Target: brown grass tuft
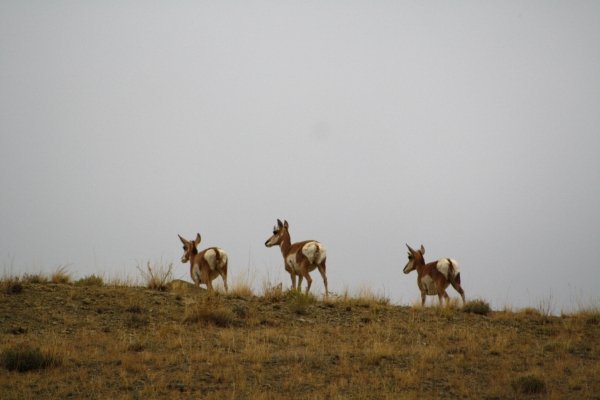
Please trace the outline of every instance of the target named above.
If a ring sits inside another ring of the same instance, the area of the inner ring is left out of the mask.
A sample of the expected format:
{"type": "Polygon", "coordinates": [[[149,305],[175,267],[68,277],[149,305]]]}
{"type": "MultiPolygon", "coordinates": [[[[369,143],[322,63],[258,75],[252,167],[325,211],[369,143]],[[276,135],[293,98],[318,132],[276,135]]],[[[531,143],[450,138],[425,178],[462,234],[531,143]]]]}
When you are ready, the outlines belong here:
{"type": "Polygon", "coordinates": [[[59,365],[61,361],[53,355],[42,351],[38,348],[34,348],[26,345],[27,346],[17,346],[4,350],[0,355],[0,365],[10,371],[26,372],[28,371],[37,370],[59,365]]]}
{"type": "Polygon", "coordinates": [[[236,322],[235,314],[230,310],[219,304],[212,304],[212,302],[205,302],[203,303],[196,303],[187,305],[183,319],[183,323],[190,324],[200,323],[201,324],[211,324],[220,327],[226,327],[233,326],[236,322]]]}
{"type": "Polygon", "coordinates": [[[97,286],[99,287],[104,286],[104,282],[103,278],[94,274],[87,276],[76,281],[75,284],[78,286],[97,286]]]}
{"type": "Polygon", "coordinates": [[[251,285],[246,281],[235,281],[230,287],[227,293],[228,296],[240,298],[248,298],[254,296],[251,285]]]}
{"type": "Polygon", "coordinates": [[[464,312],[477,314],[480,315],[487,315],[491,312],[491,308],[488,302],[485,301],[485,300],[479,299],[469,301],[464,305],[463,310],[464,312]]]}
{"type": "Polygon", "coordinates": [[[48,277],[40,273],[36,274],[24,274],[21,280],[22,280],[23,283],[36,284],[43,284],[48,282],[48,277]]]}
{"type": "Polygon", "coordinates": [[[530,395],[546,393],[546,385],[543,379],[537,376],[533,375],[527,375],[518,378],[512,381],[511,385],[516,392],[520,394],[530,395]]]}
{"type": "Polygon", "coordinates": [[[137,268],[141,274],[145,285],[148,289],[160,291],[165,291],[169,290],[169,284],[172,280],[173,269],[173,265],[174,264],[170,263],[165,266],[163,265],[159,265],[151,266],[150,262],[147,262],[145,269],[138,265],[137,268]]]}
{"type": "Polygon", "coordinates": [[[274,285],[269,283],[264,285],[263,292],[263,297],[265,301],[272,303],[281,302],[285,297],[285,293],[283,289],[283,284],[281,283],[274,285]]]}
{"type": "Polygon", "coordinates": [[[23,286],[19,279],[19,278],[14,277],[16,278],[10,278],[6,279],[1,282],[0,286],[4,292],[4,293],[9,294],[18,294],[22,292],[23,290],[23,286]]]}
{"type": "Polygon", "coordinates": [[[72,277],[70,273],[68,271],[68,266],[59,266],[50,276],[50,281],[51,283],[60,284],[70,284],[72,281],[72,277]]]}
{"type": "Polygon", "coordinates": [[[310,294],[305,294],[301,292],[294,290],[290,290],[285,295],[288,306],[291,311],[296,314],[301,315],[309,315],[309,307],[316,302],[315,297],[309,293],[310,294]]]}

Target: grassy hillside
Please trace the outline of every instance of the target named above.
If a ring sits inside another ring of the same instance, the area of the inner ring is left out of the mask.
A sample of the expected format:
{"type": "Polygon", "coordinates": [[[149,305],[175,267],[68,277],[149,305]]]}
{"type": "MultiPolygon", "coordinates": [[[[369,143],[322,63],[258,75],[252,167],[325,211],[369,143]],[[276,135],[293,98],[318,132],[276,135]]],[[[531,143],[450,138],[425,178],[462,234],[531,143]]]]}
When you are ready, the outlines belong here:
{"type": "Polygon", "coordinates": [[[0,295],[0,398],[5,399],[74,398],[131,398],[276,399],[280,398],[331,399],[467,398],[484,399],[544,398],[557,399],[600,399],[600,312],[594,311],[559,317],[544,316],[539,311],[470,313],[460,309],[418,308],[388,305],[385,299],[336,297],[325,302],[272,287],[258,297],[238,287],[232,295],[210,295],[180,284],[165,291],[104,285],[101,279],[90,279],[75,284],[66,279],[61,283],[5,278],[0,295]]]}

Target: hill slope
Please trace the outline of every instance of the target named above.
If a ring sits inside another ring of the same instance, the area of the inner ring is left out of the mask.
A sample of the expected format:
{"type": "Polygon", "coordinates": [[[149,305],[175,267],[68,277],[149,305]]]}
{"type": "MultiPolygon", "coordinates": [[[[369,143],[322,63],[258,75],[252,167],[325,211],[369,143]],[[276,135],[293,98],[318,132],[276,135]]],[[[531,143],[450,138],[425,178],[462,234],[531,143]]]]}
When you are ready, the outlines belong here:
{"type": "Polygon", "coordinates": [[[600,398],[600,316],[597,312],[561,317],[548,317],[532,311],[519,313],[494,312],[487,316],[466,313],[453,309],[399,307],[367,299],[342,299],[324,302],[293,294],[266,297],[208,296],[202,291],[161,292],[133,287],[84,287],[56,284],[24,284],[21,291],[4,290],[0,295],[0,349],[4,366],[0,366],[0,391],[2,399],[57,398],[210,398],[219,399],[338,398],[468,398],[491,399],[518,398],[600,398]],[[44,368],[25,372],[7,371],[7,358],[23,349],[38,350],[51,360],[44,368]]]}

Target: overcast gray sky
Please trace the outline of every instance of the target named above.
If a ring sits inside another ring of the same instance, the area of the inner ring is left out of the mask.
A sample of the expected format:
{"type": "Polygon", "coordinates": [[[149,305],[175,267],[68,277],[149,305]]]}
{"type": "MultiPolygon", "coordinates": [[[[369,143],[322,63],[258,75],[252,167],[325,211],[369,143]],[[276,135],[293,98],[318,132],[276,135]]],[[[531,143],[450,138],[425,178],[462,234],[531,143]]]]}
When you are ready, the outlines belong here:
{"type": "MultiPolygon", "coordinates": [[[[138,276],[136,265],[148,261],[176,264],[176,276],[189,280],[188,266],[178,263],[181,251],[177,233],[190,238],[200,231],[204,246],[218,245],[229,251],[231,278],[250,273],[258,291],[265,281],[289,283],[279,250],[263,247],[277,218],[288,219],[293,240],[318,239],[328,247],[329,289],[338,292],[366,287],[390,297],[397,304],[411,304],[419,297],[414,275],[401,274],[406,261],[406,244],[426,246],[426,260],[452,256],[460,262],[466,298],[485,298],[494,308],[551,305],[558,311],[598,304],[600,243],[600,1],[196,1],[184,2],[110,1],[94,2],[0,1],[0,266],[5,274],[36,273],[67,265],[76,278],[96,273],[109,277],[138,276]]],[[[319,273],[313,273],[315,293],[324,291],[319,273]]]]}

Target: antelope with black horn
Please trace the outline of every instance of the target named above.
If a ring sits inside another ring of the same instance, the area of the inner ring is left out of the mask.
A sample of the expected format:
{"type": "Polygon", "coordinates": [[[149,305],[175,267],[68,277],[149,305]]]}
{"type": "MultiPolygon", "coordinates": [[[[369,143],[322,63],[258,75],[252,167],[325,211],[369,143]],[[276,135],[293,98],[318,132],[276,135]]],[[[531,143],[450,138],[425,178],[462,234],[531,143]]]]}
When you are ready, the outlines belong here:
{"type": "Polygon", "coordinates": [[[326,273],[326,249],[324,245],[319,242],[314,240],[310,240],[299,242],[292,244],[289,232],[288,230],[289,226],[287,221],[282,222],[278,219],[277,224],[273,229],[273,234],[265,243],[265,247],[279,246],[283,257],[285,270],[290,274],[292,283],[292,289],[300,291],[303,278],[307,281],[306,293],[308,294],[312,283],[312,279],[309,273],[317,268],[322,277],[325,289],[325,295],[328,296],[328,285],[326,273]],[[298,282],[296,287],[296,277],[298,277],[298,282]]]}
{"type": "Polygon", "coordinates": [[[460,271],[457,261],[449,258],[442,259],[429,263],[425,263],[424,258],[425,249],[422,244],[420,250],[415,250],[406,244],[409,251],[408,256],[408,262],[404,268],[403,273],[408,274],[415,269],[417,272],[417,282],[421,295],[422,305],[425,305],[426,295],[437,295],[441,306],[443,298],[446,299],[448,305],[449,297],[445,289],[450,285],[461,295],[463,304],[465,304],[465,296],[464,291],[461,286],[460,271]]]}
{"type": "Polygon", "coordinates": [[[178,236],[182,243],[184,252],[181,258],[182,263],[190,262],[190,274],[195,284],[199,287],[201,283],[205,283],[209,292],[213,291],[212,281],[220,275],[223,280],[225,291],[228,291],[227,279],[228,257],[226,253],[223,249],[216,247],[211,247],[198,252],[197,247],[201,241],[201,236],[197,232],[196,240],[192,241],[187,240],[180,235],[178,236]]]}

